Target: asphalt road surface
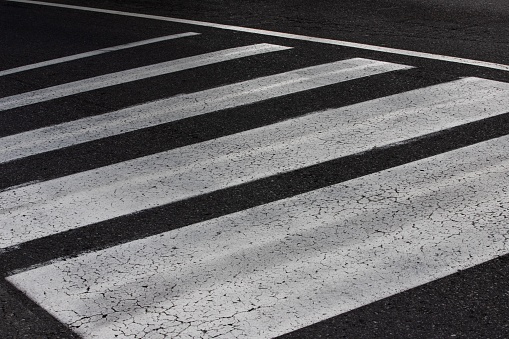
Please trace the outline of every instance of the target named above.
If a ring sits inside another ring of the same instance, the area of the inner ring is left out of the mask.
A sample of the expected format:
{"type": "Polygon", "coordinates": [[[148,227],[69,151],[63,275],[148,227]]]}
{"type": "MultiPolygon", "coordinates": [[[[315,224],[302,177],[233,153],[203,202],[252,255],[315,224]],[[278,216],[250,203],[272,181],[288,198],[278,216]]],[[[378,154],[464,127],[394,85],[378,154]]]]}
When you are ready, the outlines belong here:
{"type": "Polygon", "coordinates": [[[509,338],[509,152],[509,4],[505,1],[416,0],[352,1],[158,1],[83,0],[42,3],[27,1],[1,1],[0,9],[0,338],[351,338],[509,338]]]}

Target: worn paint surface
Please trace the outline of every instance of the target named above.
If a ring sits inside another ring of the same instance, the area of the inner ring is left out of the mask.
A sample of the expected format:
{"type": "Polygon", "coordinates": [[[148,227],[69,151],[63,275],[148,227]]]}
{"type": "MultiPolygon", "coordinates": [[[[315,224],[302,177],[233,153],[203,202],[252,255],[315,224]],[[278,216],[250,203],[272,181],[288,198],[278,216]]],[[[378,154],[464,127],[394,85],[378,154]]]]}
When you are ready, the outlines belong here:
{"type": "Polygon", "coordinates": [[[26,241],[80,227],[224,188],[312,165],[340,157],[399,142],[469,122],[506,112],[509,104],[508,88],[507,84],[475,78],[467,78],[461,80],[373,100],[341,108],[314,113],[302,117],[228,136],[52,180],[6,191],[0,193],[0,247],[9,247],[26,241]]]}
{"type": "Polygon", "coordinates": [[[509,137],[503,137],[333,186],[183,228],[35,269],[9,277],[10,281],[62,321],[87,338],[139,337],[162,338],[166,336],[183,338],[196,337],[271,337],[302,327],[480,263],[509,252],[508,234],[509,194],[506,183],[509,175],[509,137]]]}
{"type": "Polygon", "coordinates": [[[104,114],[0,138],[0,162],[6,162],[24,157],[128,132],[174,121],[256,102],[346,81],[381,73],[411,68],[407,66],[358,58],[323,65],[315,66],[256,79],[190,94],[185,94],[104,114]]]}

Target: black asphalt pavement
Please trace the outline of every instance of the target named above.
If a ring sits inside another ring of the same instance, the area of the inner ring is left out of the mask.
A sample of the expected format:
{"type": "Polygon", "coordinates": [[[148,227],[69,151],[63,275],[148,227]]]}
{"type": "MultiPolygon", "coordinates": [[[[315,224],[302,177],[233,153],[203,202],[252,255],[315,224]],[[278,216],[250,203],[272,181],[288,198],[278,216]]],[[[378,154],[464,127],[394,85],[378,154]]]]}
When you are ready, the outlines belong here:
{"type": "MultiPolygon", "coordinates": [[[[277,73],[349,58],[362,57],[414,66],[408,70],[381,74],[206,115],[168,123],[44,153],[0,164],[0,191],[34,182],[49,180],[264,126],[329,108],[340,107],[470,76],[509,82],[509,71],[449,62],[185,24],[13,2],[0,1],[0,71],[41,61],[156,37],[190,31],[202,34],[191,39],[158,43],[0,77],[0,98],[64,83],[218,50],[259,43],[271,43],[295,48],[284,52],[263,54],[185,71],[185,76],[175,73],[52,100],[39,105],[19,107],[0,113],[0,138],[176,95],[195,92],[277,73]]],[[[206,194],[197,197],[27,242],[0,252],[0,338],[75,338],[76,334],[4,280],[7,275],[65,257],[73,257],[282,199],[509,134],[509,106],[507,113],[415,139],[408,143],[369,151],[206,194]]],[[[509,65],[509,2],[502,0],[480,1],[443,0],[344,0],[340,1],[198,0],[60,0],[51,2],[210,22],[361,43],[509,65]]],[[[509,338],[509,254],[485,263],[287,334],[283,338],[509,338]]]]}

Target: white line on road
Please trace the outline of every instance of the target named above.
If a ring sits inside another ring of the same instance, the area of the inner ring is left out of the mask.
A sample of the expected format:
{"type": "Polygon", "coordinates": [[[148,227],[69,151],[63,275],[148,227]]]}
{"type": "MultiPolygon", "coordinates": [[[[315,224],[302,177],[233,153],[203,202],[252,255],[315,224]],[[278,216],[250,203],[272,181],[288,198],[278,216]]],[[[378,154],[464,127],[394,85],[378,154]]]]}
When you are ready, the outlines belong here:
{"type": "Polygon", "coordinates": [[[69,56],[54,59],[14,68],[5,70],[0,70],[0,77],[3,76],[16,73],[57,64],[71,61],[111,52],[122,50],[155,43],[179,38],[192,36],[199,35],[199,33],[189,32],[184,33],[176,34],[140,41],[111,47],[103,48],[98,50],[86,52],[69,56]]]}
{"type": "Polygon", "coordinates": [[[478,144],[322,189],[190,226],[41,267],[6,278],[40,305],[85,338],[113,338],[120,336],[200,337],[255,338],[275,337],[415,287],[508,253],[509,191],[506,186],[509,176],[509,136],[478,144]]]}
{"type": "Polygon", "coordinates": [[[25,0],[8,0],[6,1],[48,6],[109,14],[172,22],[186,24],[209,27],[220,29],[244,32],[269,36],[334,45],[400,55],[437,60],[456,63],[480,67],[495,69],[505,71],[509,71],[509,65],[502,64],[464,58],[427,53],[379,46],[358,43],[332,39],[320,38],[294,34],[271,31],[267,30],[220,24],[193,20],[175,18],[153,15],[142,14],[80,6],[25,0]]]}
{"type": "Polygon", "coordinates": [[[27,241],[73,229],[229,187],[371,149],[405,141],[409,139],[507,112],[509,105],[509,84],[477,78],[467,78],[461,80],[420,89],[340,108],[315,113],[271,125],[168,151],[0,193],[0,248],[10,247],[27,241]]]}
{"type": "Polygon", "coordinates": [[[315,66],[234,84],[190,94],[182,95],[132,107],[109,113],[30,131],[6,137],[0,139],[0,163],[107,137],[177,120],[256,102],[358,78],[386,72],[411,68],[407,66],[358,58],[323,65],[315,66]]]}
{"type": "Polygon", "coordinates": [[[0,98],[0,111],[11,109],[63,97],[98,89],[172,73],[212,64],[259,54],[286,50],[292,47],[288,47],[265,43],[228,49],[204,54],[165,62],[90,78],[33,91],[7,97],[0,98]]]}

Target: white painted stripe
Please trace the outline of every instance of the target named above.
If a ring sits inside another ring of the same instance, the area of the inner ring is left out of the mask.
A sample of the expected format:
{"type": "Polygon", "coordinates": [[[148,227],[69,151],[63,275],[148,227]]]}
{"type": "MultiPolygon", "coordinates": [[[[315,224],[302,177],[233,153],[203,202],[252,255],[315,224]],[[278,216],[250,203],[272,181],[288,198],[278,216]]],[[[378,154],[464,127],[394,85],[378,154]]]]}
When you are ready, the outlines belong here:
{"type": "Polygon", "coordinates": [[[386,53],[450,62],[505,71],[509,71],[509,65],[478,60],[436,54],[385,47],[333,39],[322,38],[258,29],[228,25],[192,20],[127,12],[79,6],[27,0],[8,0],[6,1],[48,6],[109,14],[172,22],[223,29],[283,38],[313,42],[341,46],[386,53]]]}
{"type": "Polygon", "coordinates": [[[107,137],[177,120],[221,110],[294,93],[353,79],[386,72],[411,68],[407,66],[364,59],[353,59],[315,66],[243,82],[195,93],[178,96],[124,109],[114,112],[26,132],[6,137],[0,139],[0,163],[107,137]]]}
{"type": "Polygon", "coordinates": [[[319,112],[268,126],[100,168],[0,193],[0,248],[12,246],[26,241],[80,227],[254,180],[312,165],[340,157],[399,142],[462,124],[507,112],[509,105],[509,84],[475,78],[461,80],[412,91],[341,108],[319,112]]]}
{"type": "Polygon", "coordinates": [[[33,91],[8,97],[0,98],[0,111],[37,103],[98,89],[135,81],[203,66],[226,61],[254,55],[291,49],[291,47],[287,47],[269,44],[258,44],[248,46],[233,48],[175,60],[104,75],[33,91]]]}
{"type": "Polygon", "coordinates": [[[57,64],[76,60],[106,53],[145,45],[179,38],[192,36],[199,35],[199,33],[189,32],[184,33],[176,34],[131,43],[120,45],[82,53],[64,57],[54,59],[14,68],[0,71],[0,77],[3,76],[16,73],[57,64]]]}
{"type": "Polygon", "coordinates": [[[139,337],[148,333],[169,337],[269,338],[289,332],[509,253],[507,221],[509,217],[509,192],[506,188],[509,177],[509,136],[500,138],[301,195],[104,250],[59,262],[6,278],[40,305],[85,338],[113,338],[117,335],[139,337]]]}

